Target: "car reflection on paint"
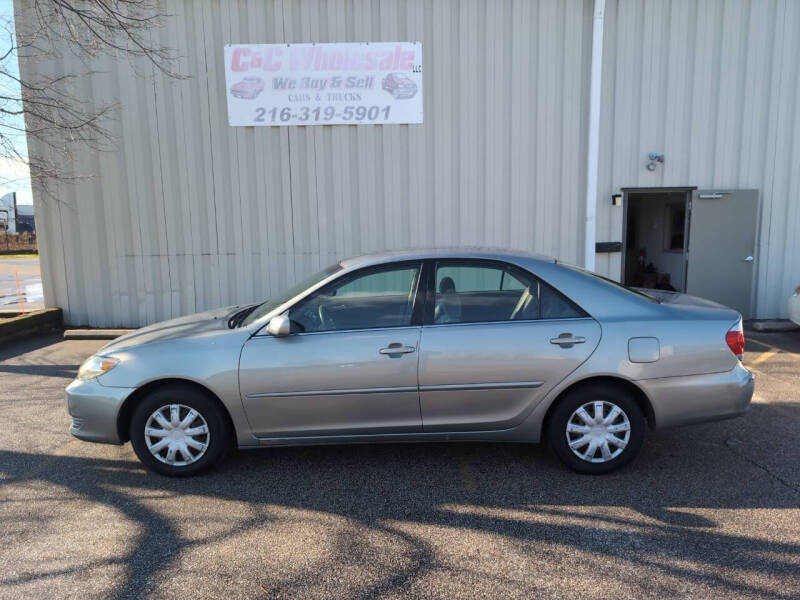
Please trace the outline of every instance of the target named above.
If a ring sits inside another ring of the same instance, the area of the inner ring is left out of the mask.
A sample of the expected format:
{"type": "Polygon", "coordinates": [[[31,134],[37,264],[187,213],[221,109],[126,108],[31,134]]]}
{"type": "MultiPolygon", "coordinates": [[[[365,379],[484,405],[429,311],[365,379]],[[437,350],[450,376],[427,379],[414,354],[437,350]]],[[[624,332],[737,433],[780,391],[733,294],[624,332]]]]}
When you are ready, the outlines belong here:
{"type": "Polygon", "coordinates": [[[382,88],[389,93],[396,99],[404,99],[413,98],[416,94],[418,89],[416,83],[407,76],[401,73],[389,73],[382,81],[382,88]]]}
{"type": "Polygon", "coordinates": [[[234,97],[242,99],[254,99],[264,90],[265,86],[264,82],[261,78],[253,76],[249,76],[244,78],[239,82],[232,86],[230,92],[234,97]]]}

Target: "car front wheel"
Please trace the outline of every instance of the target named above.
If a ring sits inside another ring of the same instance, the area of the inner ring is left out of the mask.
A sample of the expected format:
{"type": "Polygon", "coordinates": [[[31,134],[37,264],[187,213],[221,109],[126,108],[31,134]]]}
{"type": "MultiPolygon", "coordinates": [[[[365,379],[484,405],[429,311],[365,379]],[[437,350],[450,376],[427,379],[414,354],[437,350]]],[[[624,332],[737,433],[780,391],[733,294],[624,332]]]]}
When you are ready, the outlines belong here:
{"type": "Polygon", "coordinates": [[[220,459],[229,445],[230,431],[226,417],[215,400],[199,390],[184,385],[169,385],[155,390],[143,398],[133,413],[130,429],[130,437],[133,448],[141,462],[152,471],[169,476],[187,476],[199,473],[209,468],[220,459]]]}
{"type": "Polygon", "coordinates": [[[602,384],[595,386],[585,386],[568,393],[558,404],[548,423],[547,434],[550,446],[563,463],[578,472],[589,474],[599,474],[613,471],[630,462],[638,453],[643,443],[646,426],[644,415],[636,402],[626,390],[613,385],[602,384]]]}

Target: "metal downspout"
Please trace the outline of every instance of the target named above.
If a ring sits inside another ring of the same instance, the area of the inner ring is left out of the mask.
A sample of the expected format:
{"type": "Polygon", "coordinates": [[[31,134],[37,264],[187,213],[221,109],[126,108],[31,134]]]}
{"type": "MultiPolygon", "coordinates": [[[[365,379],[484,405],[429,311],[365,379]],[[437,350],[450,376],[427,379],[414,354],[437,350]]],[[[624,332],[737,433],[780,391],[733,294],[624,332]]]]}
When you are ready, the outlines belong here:
{"type": "Polygon", "coordinates": [[[604,12],[605,8],[605,0],[594,0],[594,9],[592,45],[588,135],[587,168],[585,208],[585,241],[584,264],[585,268],[591,271],[595,271],[596,221],[599,155],[600,108],[602,84],[604,12]]]}

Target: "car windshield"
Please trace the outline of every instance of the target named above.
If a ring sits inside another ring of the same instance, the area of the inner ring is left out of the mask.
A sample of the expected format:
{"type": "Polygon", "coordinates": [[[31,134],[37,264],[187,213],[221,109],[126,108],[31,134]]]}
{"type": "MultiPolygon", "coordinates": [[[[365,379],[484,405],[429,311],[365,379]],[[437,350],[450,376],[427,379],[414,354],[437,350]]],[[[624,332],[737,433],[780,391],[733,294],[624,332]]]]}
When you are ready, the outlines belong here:
{"type": "Polygon", "coordinates": [[[295,285],[277,297],[269,300],[259,305],[241,321],[240,326],[247,326],[258,320],[307,289],[315,285],[336,272],[342,269],[341,265],[336,263],[319,272],[295,285]]]}
{"type": "Polygon", "coordinates": [[[602,276],[577,266],[564,263],[560,263],[561,265],[586,275],[629,293],[645,299],[651,302],[660,304],[661,300],[638,289],[625,286],[611,279],[602,276]]]}

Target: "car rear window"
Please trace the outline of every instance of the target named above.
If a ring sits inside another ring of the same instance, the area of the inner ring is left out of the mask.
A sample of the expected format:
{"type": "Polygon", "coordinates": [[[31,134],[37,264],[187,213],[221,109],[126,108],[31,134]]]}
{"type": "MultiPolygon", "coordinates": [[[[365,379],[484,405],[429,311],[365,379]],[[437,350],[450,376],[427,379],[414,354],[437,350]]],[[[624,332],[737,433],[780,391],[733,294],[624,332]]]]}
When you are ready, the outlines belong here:
{"type": "Polygon", "coordinates": [[[660,304],[661,302],[658,298],[649,295],[641,291],[623,285],[611,279],[602,276],[577,266],[564,263],[559,263],[560,265],[583,274],[596,280],[632,295],[656,304],[660,304]]]}

